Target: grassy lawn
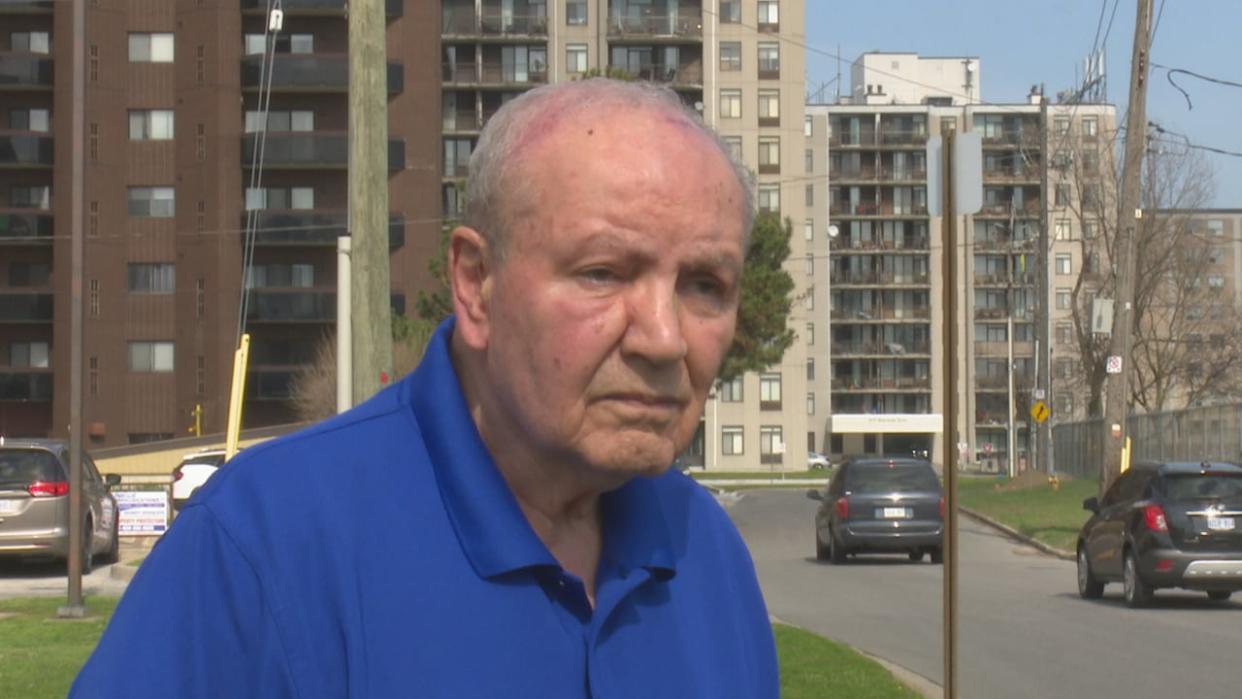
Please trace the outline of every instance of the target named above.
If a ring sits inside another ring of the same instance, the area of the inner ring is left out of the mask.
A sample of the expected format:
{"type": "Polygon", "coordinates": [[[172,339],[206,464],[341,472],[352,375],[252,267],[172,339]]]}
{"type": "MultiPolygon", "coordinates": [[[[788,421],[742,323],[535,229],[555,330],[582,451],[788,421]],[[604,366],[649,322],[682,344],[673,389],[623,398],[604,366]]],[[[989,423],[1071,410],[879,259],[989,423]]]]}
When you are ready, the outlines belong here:
{"type": "Polygon", "coordinates": [[[800,629],[777,624],[774,628],[778,650],[781,675],[781,699],[820,699],[866,697],[871,699],[904,698],[921,696],[896,680],[886,669],[850,648],[800,629]]]}
{"type": "Polygon", "coordinates": [[[1080,479],[1062,481],[1058,492],[1045,483],[1024,488],[1009,490],[1005,489],[1006,479],[989,478],[963,478],[958,481],[960,505],[982,513],[1051,546],[1070,551],[1074,550],[1077,533],[1090,514],[1082,508],[1081,503],[1085,498],[1097,495],[1098,487],[1094,480],[1080,479]]]}
{"type": "Polygon", "coordinates": [[[117,598],[103,597],[88,597],[85,602],[89,618],[72,620],[56,618],[57,607],[64,605],[64,597],[0,600],[0,696],[33,699],[45,697],[64,697],[77,673],[95,646],[117,602],[117,598]]]}
{"type": "MultiPolygon", "coordinates": [[[[74,678],[96,644],[117,602],[117,598],[91,597],[85,601],[90,619],[78,620],[56,619],[56,609],[63,604],[63,597],[0,600],[0,696],[30,699],[65,696],[74,678]]],[[[900,684],[885,669],[847,647],[793,627],[775,625],[775,630],[782,676],[782,695],[785,699],[840,697],[918,697],[916,693],[900,684]]]]}
{"type": "Polygon", "coordinates": [[[735,472],[713,471],[688,471],[690,475],[697,480],[740,479],[803,479],[807,478],[827,480],[833,472],[829,470],[803,470],[801,471],[755,471],[735,472]]]}

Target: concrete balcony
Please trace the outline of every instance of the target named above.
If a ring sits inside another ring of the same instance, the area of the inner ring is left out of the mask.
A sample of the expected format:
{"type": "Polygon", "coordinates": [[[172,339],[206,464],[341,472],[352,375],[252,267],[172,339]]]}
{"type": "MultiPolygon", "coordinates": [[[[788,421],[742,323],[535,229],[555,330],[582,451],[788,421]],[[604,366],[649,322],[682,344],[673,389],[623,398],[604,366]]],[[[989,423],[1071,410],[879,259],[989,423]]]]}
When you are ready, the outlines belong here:
{"type": "MultiPolygon", "coordinates": [[[[282,0],[281,5],[283,12],[288,16],[339,16],[345,19],[346,0],[282,0]]],[[[266,14],[269,0],[241,0],[241,9],[243,14],[262,15],[266,14]]],[[[390,19],[403,16],[403,0],[385,0],[385,8],[386,16],[390,19]]]]}
{"type": "Polygon", "coordinates": [[[54,4],[53,0],[0,0],[0,15],[52,15],[54,8],[54,4]]]}
{"type": "Polygon", "coordinates": [[[53,294],[44,292],[37,292],[0,290],[0,323],[50,323],[53,319],[53,294]]]}
{"type": "Polygon", "coordinates": [[[52,243],[54,216],[50,211],[22,209],[0,208],[0,246],[19,245],[48,245],[52,243]]]}
{"type": "Polygon", "coordinates": [[[51,402],[53,395],[53,375],[50,369],[21,369],[5,368],[0,370],[0,401],[7,402],[51,402]]]}
{"type": "Polygon", "coordinates": [[[0,169],[50,169],[54,164],[53,138],[45,133],[20,131],[0,130],[0,169]]]}
{"type": "MultiPolygon", "coordinates": [[[[263,166],[268,169],[346,169],[348,165],[349,145],[348,134],[344,132],[317,132],[268,132],[263,150],[263,166]]],[[[388,146],[388,172],[396,172],[405,168],[405,145],[403,140],[390,140],[388,146]]],[[[245,134],[242,139],[241,156],[243,168],[250,168],[257,147],[260,141],[259,134],[245,134]]]]}
{"type": "Polygon", "coordinates": [[[0,91],[51,90],[54,85],[54,65],[52,59],[42,54],[33,54],[26,52],[17,52],[5,51],[0,53],[0,91]]]}
{"type": "MultiPolygon", "coordinates": [[[[273,92],[288,93],[347,93],[349,84],[348,54],[315,54],[311,55],[277,54],[272,63],[271,85],[273,92]]],[[[244,56],[241,62],[241,86],[243,91],[254,92],[260,88],[262,75],[262,55],[244,56]]],[[[387,87],[389,96],[401,93],[403,89],[404,73],[402,64],[389,62],[387,66],[387,87]]]]}
{"type": "MultiPolygon", "coordinates": [[[[317,247],[335,247],[337,238],[347,233],[348,212],[343,210],[285,210],[265,209],[257,212],[255,246],[286,247],[294,246],[317,247]]],[[[405,226],[400,214],[390,212],[389,231],[389,250],[401,247],[404,243],[405,226]]],[[[242,230],[247,224],[247,213],[242,214],[242,230]]]]}
{"type": "Polygon", "coordinates": [[[686,5],[678,8],[677,12],[646,12],[623,14],[613,12],[608,19],[607,35],[610,40],[621,41],[632,39],[645,41],[666,38],[701,40],[703,30],[702,7],[686,5]]]}
{"type": "Polygon", "coordinates": [[[247,320],[255,322],[282,323],[327,323],[334,322],[336,317],[336,291],[277,290],[251,290],[247,309],[247,320]]]}

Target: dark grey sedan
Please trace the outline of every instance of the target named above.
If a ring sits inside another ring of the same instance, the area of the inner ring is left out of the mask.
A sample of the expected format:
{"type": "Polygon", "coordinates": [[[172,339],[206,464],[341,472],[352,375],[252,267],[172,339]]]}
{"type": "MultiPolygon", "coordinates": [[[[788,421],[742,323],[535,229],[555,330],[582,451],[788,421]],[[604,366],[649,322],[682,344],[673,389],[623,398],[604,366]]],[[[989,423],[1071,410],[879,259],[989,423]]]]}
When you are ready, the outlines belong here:
{"type": "Polygon", "coordinates": [[[848,555],[859,553],[906,553],[913,562],[929,555],[933,563],[942,563],[944,503],[940,482],[931,464],[924,460],[906,457],[880,458],[851,459],[842,464],[824,491],[811,490],[807,496],[821,502],[816,514],[816,558],[842,564],[848,555]]]}

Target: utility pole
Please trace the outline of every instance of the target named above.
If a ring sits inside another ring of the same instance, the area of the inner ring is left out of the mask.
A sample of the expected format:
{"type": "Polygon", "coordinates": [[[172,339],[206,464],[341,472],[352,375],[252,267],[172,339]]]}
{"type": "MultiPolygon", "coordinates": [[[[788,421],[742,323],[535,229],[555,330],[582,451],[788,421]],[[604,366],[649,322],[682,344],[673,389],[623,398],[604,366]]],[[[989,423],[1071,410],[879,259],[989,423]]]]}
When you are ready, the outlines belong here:
{"type": "MultiPolygon", "coordinates": [[[[1049,223],[1049,159],[1053,154],[1049,152],[1048,110],[1046,93],[1041,83],[1040,98],[1040,130],[1042,143],[1041,174],[1041,190],[1043,198],[1041,205],[1041,219],[1038,234],[1038,252],[1035,259],[1037,278],[1036,355],[1035,378],[1033,396],[1037,399],[1051,401],[1051,325],[1049,271],[1050,246],[1048,233],[1049,223]]],[[[1036,436],[1034,442],[1036,460],[1033,467],[1050,476],[1053,472],[1050,439],[1051,423],[1046,421],[1035,425],[1036,436]]]]}
{"type": "Polygon", "coordinates": [[[1135,230],[1142,216],[1140,196],[1141,173],[1147,138],[1146,100],[1151,24],[1152,0],[1138,0],[1135,35],[1133,47],[1122,178],[1117,221],[1117,237],[1115,266],[1117,283],[1114,323],[1110,347],[1110,356],[1121,357],[1121,372],[1109,375],[1106,386],[1103,427],[1104,454],[1102,460],[1099,486],[1101,495],[1120,472],[1121,454],[1126,434],[1126,419],[1129,407],[1132,339],[1134,320],[1135,230]]]}
{"type": "Polygon", "coordinates": [[[957,522],[957,414],[958,410],[957,387],[957,257],[954,167],[954,152],[956,129],[943,131],[942,162],[942,277],[944,288],[944,335],[942,357],[942,389],[943,395],[942,448],[945,506],[945,522],[942,547],[943,583],[943,696],[947,699],[957,699],[957,661],[958,639],[957,616],[958,585],[957,570],[958,551],[957,522]]]}
{"type": "Polygon", "coordinates": [[[392,375],[392,357],[388,203],[388,169],[386,21],[384,0],[352,0],[348,5],[349,53],[349,225],[351,237],[352,345],[354,404],[360,403],[378,392],[392,375]]]}

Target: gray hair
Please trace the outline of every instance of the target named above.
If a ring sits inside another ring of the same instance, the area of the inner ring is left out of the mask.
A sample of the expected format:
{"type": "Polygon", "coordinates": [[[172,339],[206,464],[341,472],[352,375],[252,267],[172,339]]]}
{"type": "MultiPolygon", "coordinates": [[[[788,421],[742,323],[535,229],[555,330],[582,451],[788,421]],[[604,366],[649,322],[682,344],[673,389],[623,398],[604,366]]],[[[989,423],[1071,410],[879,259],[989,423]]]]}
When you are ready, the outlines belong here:
{"type": "Polygon", "coordinates": [[[464,223],[484,235],[498,260],[504,257],[514,216],[513,207],[507,205],[506,198],[520,188],[524,180],[513,173],[513,158],[523,133],[551,111],[563,116],[598,107],[641,107],[682,117],[711,141],[730,165],[742,191],[743,235],[747,247],[755,215],[755,179],[749,168],[734,155],[733,149],[669,88],[644,82],[631,82],[602,78],[592,78],[587,80],[563,82],[542,86],[524,93],[507,102],[487,123],[470,158],[464,223]]]}

